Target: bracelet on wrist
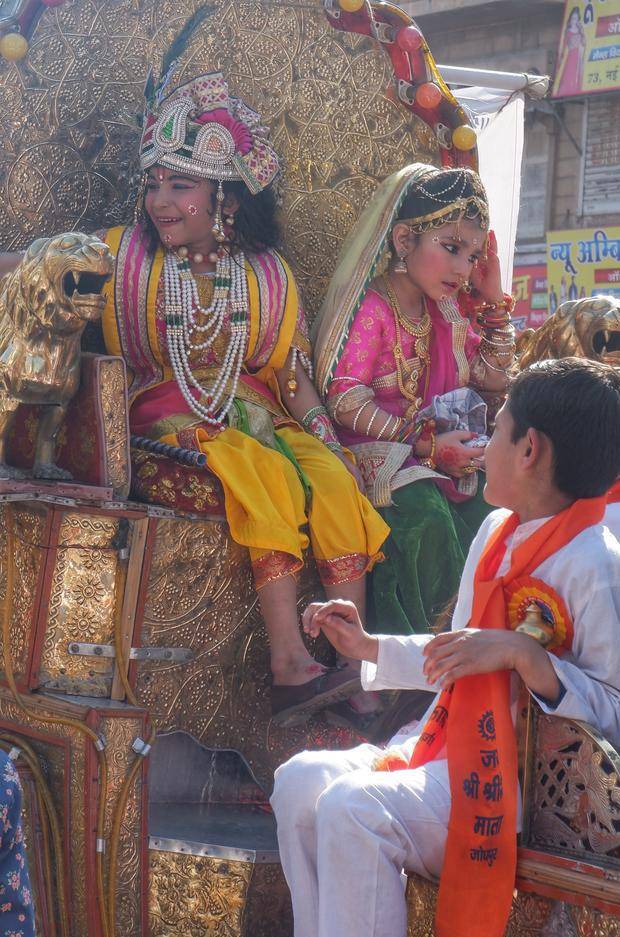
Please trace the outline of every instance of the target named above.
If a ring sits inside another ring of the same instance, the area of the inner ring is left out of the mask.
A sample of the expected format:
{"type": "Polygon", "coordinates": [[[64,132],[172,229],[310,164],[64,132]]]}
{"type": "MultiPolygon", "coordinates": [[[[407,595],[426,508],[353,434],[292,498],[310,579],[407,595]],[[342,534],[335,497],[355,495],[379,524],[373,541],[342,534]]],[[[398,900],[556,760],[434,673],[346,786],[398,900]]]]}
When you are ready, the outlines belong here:
{"type": "Polygon", "coordinates": [[[420,465],[435,470],[437,467],[436,457],[437,445],[437,434],[432,430],[430,438],[430,452],[428,457],[420,460],[420,465]]]}
{"type": "Polygon", "coordinates": [[[325,406],[320,405],[312,408],[301,418],[301,424],[308,433],[314,436],[322,442],[333,452],[340,452],[342,448],[335,431],[325,406]]]}

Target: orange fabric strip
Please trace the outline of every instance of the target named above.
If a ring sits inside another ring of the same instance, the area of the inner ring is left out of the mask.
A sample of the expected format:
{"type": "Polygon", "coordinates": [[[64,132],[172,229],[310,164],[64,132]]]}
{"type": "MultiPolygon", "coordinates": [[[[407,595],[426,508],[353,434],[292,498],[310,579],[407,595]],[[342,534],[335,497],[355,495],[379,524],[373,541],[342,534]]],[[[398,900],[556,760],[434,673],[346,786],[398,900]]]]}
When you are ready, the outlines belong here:
{"type": "MultiPolygon", "coordinates": [[[[516,739],[510,708],[510,672],[504,671],[463,678],[443,693],[416,746],[409,767],[417,767],[433,759],[447,745],[452,802],[444,866],[441,878],[436,921],[437,937],[503,937],[510,910],[516,871],[517,773],[516,739]]],[[[528,575],[585,529],[602,520],[607,501],[603,498],[577,500],[572,506],[551,518],[513,551],[509,570],[502,578],[496,575],[506,551],[506,539],[517,527],[520,519],[512,513],[491,537],[479,561],[474,580],[474,597],[470,628],[509,628],[504,588],[519,577],[528,575]]]]}

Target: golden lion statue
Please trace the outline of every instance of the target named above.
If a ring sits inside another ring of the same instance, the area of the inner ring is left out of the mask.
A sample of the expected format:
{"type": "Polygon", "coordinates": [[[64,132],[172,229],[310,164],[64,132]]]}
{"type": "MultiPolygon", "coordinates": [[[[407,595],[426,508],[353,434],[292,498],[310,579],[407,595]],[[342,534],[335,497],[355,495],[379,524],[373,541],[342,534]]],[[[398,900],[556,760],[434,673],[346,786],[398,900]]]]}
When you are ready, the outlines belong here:
{"type": "Polygon", "coordinates": [[[28,249],[20,265],[0,282],[0,479],[24,477],[24,473],[6,462],[8,434],[17,408],[21,403],[45,405],[39,423],[32,476],[36,478],[69,479],[70,474],[54,464],[55,441],[68,404],[79,386],[80,374],[81,335],[87,323],[100,318],[105,302],[102,291],[113,270],[113,257],[106,245],[96,237],[79,233],[67,233],[55,237],[38,239],[28,249]]]}
{"type": "Polygon", "coordinates": [[[572,356],[587,358],[620,368],[620,300],[610,296],[599,296],[565,303],[536,331],[529,329],[520,336],[517,343],[517,352],[520,370],[539,360],[572,356]]]}

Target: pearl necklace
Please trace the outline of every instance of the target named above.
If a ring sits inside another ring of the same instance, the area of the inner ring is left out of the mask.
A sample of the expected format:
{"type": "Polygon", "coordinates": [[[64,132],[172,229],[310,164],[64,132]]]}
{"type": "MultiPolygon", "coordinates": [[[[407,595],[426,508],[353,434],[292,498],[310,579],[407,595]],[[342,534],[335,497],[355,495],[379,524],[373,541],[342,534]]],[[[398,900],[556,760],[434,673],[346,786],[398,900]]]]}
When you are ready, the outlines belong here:
{"type": "Polygon", "coordinates": [[[164,266],[165,305],[166,309],[166,337],[173,373],[183,396],[193,413],[210,425],[221,430],[225,427],[225,419],[234,401],[247,347],[249,299],[244,254],[240,251],[234,258],[222,250],[217,259],[213,299],[206,309],[200,303],[197,284],[191,270],[188,257],[167,253],[164,266]],[[219,371],[210,389],[203,386],[193,375],[190,360],[190,352],[209,348],[221,332],[230,309],[231,337],[219,371]],[[198,325],[197,317],[200,313],[207,321],[198,325]],[[191,387],[200,394],[198,399],[192,394],[191,387]],[[193,336],[203,339],[194,343],[193,336]],[[227,386],[230,390],[226,399],[227,386]]]}

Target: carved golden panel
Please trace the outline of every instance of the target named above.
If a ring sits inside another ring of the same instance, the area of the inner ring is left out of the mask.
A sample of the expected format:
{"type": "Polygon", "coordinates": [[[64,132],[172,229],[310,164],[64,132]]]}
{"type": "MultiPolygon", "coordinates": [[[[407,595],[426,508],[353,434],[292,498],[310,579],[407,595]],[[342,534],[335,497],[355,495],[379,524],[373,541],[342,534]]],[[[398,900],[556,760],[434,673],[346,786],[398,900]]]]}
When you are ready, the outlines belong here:
{"type": "Polygon", "coordinates": [[[434,937],[435,931],[434,927],[437,893],[437,886],[421,877],[416,875],[410,875],[407,886],[408,918],[408,926],[407,937],[434,937]]]}
{"type": "Polygon", "coordinates": [[[109,360],[101,363],[101,401],[108,470],[108,480],[117,497],[125,498],[129,495],[130,481],[129,445],[126,407],[122,404],[126,399],[126,381],[124,364],[119,360],[109,360]]]}
{"type": "Polygon", "coordinates": [[[587,908],[570,907],[570,912],[573,919],[578,937],[620,937],[620,918],[587,908]]]}
{"type": "MultiPolygon", "coordinates": [[[[15,567],[13,611],[10,634],[13,671],[16,678],[23,677],[28,673],[31,653],[34,640],[32,616],[38,596],[36,588],[40,570],[44,562],[45,554],[45,544],[46,514],[44,509],[38,506],[27,506],[15,505],[13,509],[15,545],[15,567]]],[[[6,593],[6,524],[4,520],[5,506],[0,511],[0,602],[3,609],[6,593]]],[[[0,678],[3,678],[3,664],[0,656],[0,678]]]]}
{"type": "Polygon", "coordinates": [[[152,937],[205,937],[289,937],[292,933],[292,918],[287,888],[279,864],[259,864],[151,850],[150,858],[149,917],[152,937]]]}
{"type": "MultiPolygon", "coordinates": [[[[63,856],[68,857],[70,904],[74,922],[73,937],[84,937],[93,931],[90,922],[95,904],[95,895],[86,893],[87,841],[93,832],[86,824],[87,782],[91,798],[93,794],[90,776],[86,776],[86,752],[91,744],[76,727],[45,723],[36,718],[37,710],[46,716],[60,714],[83,722],[91,709],[92,701],[85,702],[83,706],[67,705],[64,701],[41,697],[36,702],[30,697],[31,716],[18,709],[8,691],[0,689],[0,722],[9,723],[7,731],[23,736],[36,752],[55,805],[63,838],[63,856]],[[69,753],[58,743],[57,739],[69,741],[69,753]]],[[[143,930],[141,897],[143,884],[142,779],[140,774],[128,799],[127,808],[121,826],[117,886],[117,924],[119,933],[138,936],[143,930]]],[[[135,758],[131,746],[135,738],[144,733],[142,717],[133,709],[128,709],[127,716],[103,713],[98,728],[105,738],[108,776],[104,835],[109,850],[113,811],[124,780],[135,758]]],[[[110,875],[107,861],[104,865],[106,886],[110,875]]],[[[90,848],[94,850],[94,842],[90,839],[90,848]]],[[[0,725],[0,738],[4,732],[0,725]]]]}
{"type": "Polygon", "coordinates": [[[68,653],[68,645],[72,642],[82,642],[113,645],[116,595],[115,585],[117,554],[112,542],[118,532],[119,520],[114,518],[76,513],[64,514],[58,535],[58,546],[51,587],[45,636],[43,644],[40,674],[41,686],[66,692],[109,697],[115,660],[108,658],[73,656],[68,653]]]}
{"type": "MultiPolygon", "coordinates": [[[[248,553],[230,539],[225,522],[178,520],[159,520],[146,593],[142,639],[143,646],[192,648],[194,660],[182,664],[142,661],[137,664],[136,694],[141,703],[149,710],[161,731],[183,729],[210,748],[234,748],[243,754],[261,784],[270,790],[274,768],[301,748],[336,748],[351,743],[351,735],[316,720],[296,729],[284,729],[271,725],[268,641],[257,606],[248,553]]],[[[313,566],[305,570],[299,589],[300,601],[304,606],[321,592],[313,566]]]]}
{"type": "MultiPolygon", "coordinates": [[[[144,885],[143,873],[142,796],[143,776],[139,773],[130,793],[120,829],[120,843],[116,885],[116,919],[119,934],[138,935],[142,932],[142,889],[144,885]]],[[[106,749],[109,773],[106,803],[106,833],[109,842],[113,811],[124,780],[135,758],[131,748],[135,739],[143,733],[142,720],[135,718],[104,718],[101,722],[101,730],[106,739],[106,749]]]]}
{"type": "MultiPolygon", "coordinates": [[[[213,12],[192,42],[173,83],[207,70],[223,69],[233,91],[262,113],[284,166],[281,213],[285,249],[300,280],[310,319],[316,314],[343,239],[379,180],[411,160],[438,162],[438,145],[430,129],[393,99],[391,64],[376,41],[336,31],[327,22],[320,0],[210,0],[213,12]]],[[[88,231],[130,220],[135,165],[128,156],[137,152],[138,132],[135,117],[142,110],[142,88],[149,63],[158,70],[163,53],[188,16],[198,7],[198,0],[72,0],[43,13],[35,29],[28,58],[18,66],[0,61],[0,131],[4,143],[0,155],[0,227],[3,249],[24,247],[37,235],[75,228],[88,231]]]]}
{"type": "Polygon", "coordinates": [[[241,937],[244,909],[252,872],[252,865],[247,863],[166,852],[150,851],[149,917],[152,937],[176,937],[181,934],[191,937],[201,937],[207,933],[210,937],[241,937]]]}
{"type": "MultiPolygon", "coordinates": [[[[71,878],[70,889],[70,908],[76,934],[88,934],[88,913],[86,891],[86,878],[82,871],[86,868],[85,787],[85,747],[82,736],[75,728],[59,725],[50,726],[26,715],[14,703],[8,690],[0,688],[0,721],[10,724],[10,731],[19,735],[21,731],[37,753],[43,773],[49,786],[62,830],[68,825],[69,841],[63,840],[63,851],[70,850],[69,868],[77,871],[71,878]],[[68,739],[70,743],[70,778],[68,777],[64,750],[48,738],[68,739]],[[41,734],[42,738],[30,738],[31,731],[41,734]]],[[[4,732],[0,725],[0,736],[4,732]]]]}

